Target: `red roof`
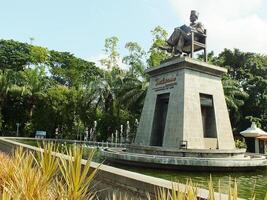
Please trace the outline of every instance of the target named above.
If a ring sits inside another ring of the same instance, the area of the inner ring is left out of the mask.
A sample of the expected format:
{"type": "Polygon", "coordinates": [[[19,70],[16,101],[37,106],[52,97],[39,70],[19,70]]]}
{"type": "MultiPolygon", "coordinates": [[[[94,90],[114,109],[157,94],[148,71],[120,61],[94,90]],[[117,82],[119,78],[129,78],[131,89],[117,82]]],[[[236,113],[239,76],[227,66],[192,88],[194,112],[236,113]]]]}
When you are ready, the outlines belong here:
{"type": "Polygon", "coordinates": [[[261,135],[255,138],[262,140],[267,140],[267,135],[261,135]]]}

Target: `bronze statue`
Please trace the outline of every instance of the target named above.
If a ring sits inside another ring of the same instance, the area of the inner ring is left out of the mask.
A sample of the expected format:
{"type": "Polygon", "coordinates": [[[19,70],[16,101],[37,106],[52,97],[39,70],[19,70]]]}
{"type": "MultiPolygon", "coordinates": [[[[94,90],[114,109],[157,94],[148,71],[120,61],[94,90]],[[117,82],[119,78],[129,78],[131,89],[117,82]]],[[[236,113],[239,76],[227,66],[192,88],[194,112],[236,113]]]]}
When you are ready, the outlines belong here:
{"type": "Polygon", "coordinates": [[[194,40],[198,41],[198,37],[205,34],[205,30],[203,26],[200,22],[196,22],[199,14],[194,10],[191,11],[190,20],[190,26],[184,25],[180,27],[175,28],[173,32],[169,38],[166,42],[166,45],[162,46],[159,46],[159,48],[175,55],[181,55],[184,53],[189,53],[184,51],[184,46],[187,45],[191,45],[192,41],[192,31],[196,33],[193,40],[194,40]]]}

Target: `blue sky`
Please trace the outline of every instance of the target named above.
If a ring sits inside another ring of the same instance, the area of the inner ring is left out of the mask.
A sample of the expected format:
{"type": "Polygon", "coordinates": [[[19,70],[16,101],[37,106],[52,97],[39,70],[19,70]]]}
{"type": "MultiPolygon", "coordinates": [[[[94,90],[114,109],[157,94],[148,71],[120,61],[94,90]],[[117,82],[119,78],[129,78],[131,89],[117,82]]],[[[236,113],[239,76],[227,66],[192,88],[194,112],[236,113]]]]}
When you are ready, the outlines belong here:
{"type": "Polygon", "coordinates": [[[7,39],[12,39],[24,42],[29,42],[29,37],[34,37],[33,45],[34,44],[61,51],[68,51],[73,53],[77,56],[87,59],[96,59],[101,57],[105,38],[113,36],[118,36],[120,40],[119,51],[125,55],[124,44],[129,41],[137,41],[143,48],[148,49],[151,42],[151,36],[150,31],[156,26],[161,24],[170,34],[174,27],[188,22],[190,9],[197,9],[200,13],[200,19],[208,29],[208,38],[209,50],[221,51],[224,47],[231,48],[239,48],[242,50],[263,53],[267,52],[267,40],[266,36],[267,32],[267,5],[266,0],[188,0],[74,0],[7,0],[5,1],[1,0],[1,9],[0,13],[1,25],[0,38],[7,39]]]}
{"type": "Polygon", "coordinates": [[[45,46],[50,49],[54,49],[62,51],[69,51],[80,57],[85,58],[96,56],[102,53],[105,38],[113,36],[118,36],[120,40],[120,50],[123,51],[124,44],[128,41],[138,41],[144,48],[148,48],[151,42],[151,36],[150,31],[157,25],[161,25],[170,30],[176,25],[180,23],[173,9],[162,0],[139,0],[141,1],[133,0],[77,0],[73,1],[69,0],[47,0],[43,1],[31,0],[9,0],[1,3],[1,10],[0,14],[1,22],[1,26],[0,37],[6,39],[13,39],[25,42],[29,42],[29,37],[34,37],[33,44],[45,46]]]}

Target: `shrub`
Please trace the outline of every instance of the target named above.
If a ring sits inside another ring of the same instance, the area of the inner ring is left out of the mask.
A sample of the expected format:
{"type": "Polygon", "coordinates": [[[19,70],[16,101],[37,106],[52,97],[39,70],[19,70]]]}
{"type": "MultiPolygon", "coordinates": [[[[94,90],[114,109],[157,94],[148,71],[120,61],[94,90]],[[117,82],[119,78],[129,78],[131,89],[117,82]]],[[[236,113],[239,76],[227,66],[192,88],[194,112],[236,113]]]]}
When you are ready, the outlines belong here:
{"type": "Polygon", "coordinates": [[[59,149],[53,144],[44,144],[44,149],[39,152],[35,155],[29,151],[25,151],[21,148],[18,148],[13,155],[10,157],[0,153],[0,161],[1,165],[0,172],[0,199],[4,200],[17,199],[38,200],[63,199],[74,200],[93,199],[96,193],[96,192],[88,188],[92,185],[92,181],[97,171],[97,169],[90,171],[90,165],[95,151],[90,151],[87,162],[83,166],[82,161],[82,153],[83,151],[81,147],[67,147],[66,152],[70,159],[60,157],[60,159],[53,154],[59,149]]]}
{"type": "Polygon", "coordinates": [[[235,139],[235,144],[236,148],[240,149],[245,148],[247,148],[246,143],[242,141],[237,139],[236,141],[235,139]]]}

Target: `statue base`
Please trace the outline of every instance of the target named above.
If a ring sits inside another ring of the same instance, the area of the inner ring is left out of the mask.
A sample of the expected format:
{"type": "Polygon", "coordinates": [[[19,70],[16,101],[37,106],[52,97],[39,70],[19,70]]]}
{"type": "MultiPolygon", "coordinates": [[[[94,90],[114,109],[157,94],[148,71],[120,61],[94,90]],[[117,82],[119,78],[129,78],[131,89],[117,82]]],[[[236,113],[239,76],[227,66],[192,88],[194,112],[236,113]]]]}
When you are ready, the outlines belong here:
{"type": "Polygon", "coordinates": [[[174,148],[178,149],[182,148],[191,149],[211,149],[234,150],[235,146],[230,122],[222,85],[221,76],[228,71],[224,68],[216,66],[197,60],[186,57],[175,57],[167,60],[158,67],[146,69],[146,73],[150,76],[150,82],[144,104],[140,121],[135,140],[135,145],[148,146],[155,146],[165,148],[174,148]]]}

